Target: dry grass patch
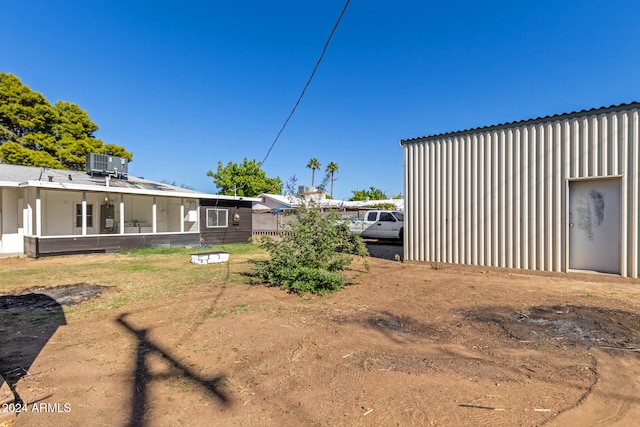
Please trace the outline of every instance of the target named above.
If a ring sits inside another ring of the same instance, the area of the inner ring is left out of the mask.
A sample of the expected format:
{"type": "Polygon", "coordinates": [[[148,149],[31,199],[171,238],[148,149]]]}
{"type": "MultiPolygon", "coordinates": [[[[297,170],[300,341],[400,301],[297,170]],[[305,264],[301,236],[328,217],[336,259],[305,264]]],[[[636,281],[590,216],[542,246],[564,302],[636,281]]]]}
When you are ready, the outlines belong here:
{"type": "Polygon", "coordinates": [[[253,269],[253,260],[266,258],[267,254],[256,245],[250,244],[230,244],[205,250],[183,249],[148,249],[112,254],[44,258],[38,259],[25,258],[0,260],[0,295],[21,294],[35,288],[52,288],[81,283],[91,286],[104,286],[109,289],[98,299],[65,308],[66,318],[73,318],[97,311],[106,311],[122,307],[135,302],[178,294],[187,287],[191,289],[200,287],[213,282],[223,282],[229,284],[240,284],[249,282],[247,274],[253,269]],[[190,263],[190,254],[212,250],[226,251],[230,253],[230,260],[226,263],[199,265],[190,263]]]}

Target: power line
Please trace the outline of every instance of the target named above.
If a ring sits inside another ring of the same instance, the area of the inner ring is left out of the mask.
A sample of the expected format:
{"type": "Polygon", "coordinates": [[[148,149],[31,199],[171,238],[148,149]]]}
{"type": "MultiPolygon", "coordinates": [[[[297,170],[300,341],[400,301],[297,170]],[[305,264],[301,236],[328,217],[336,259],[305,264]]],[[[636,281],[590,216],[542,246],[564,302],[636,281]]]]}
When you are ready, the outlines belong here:
{"type": "Polygon", "coordinates": [[[322,60],[330,42],[339,24],[349,5],[350,0],[347,0],[345,5],[327,40],[320,56],[314,68],[297,101],[271,145],[264,158],[260,163],[260,166],[262,166],[270,154],[276,143],[286,127],[288,123],[302,99],[314,76],[322,60]]]}

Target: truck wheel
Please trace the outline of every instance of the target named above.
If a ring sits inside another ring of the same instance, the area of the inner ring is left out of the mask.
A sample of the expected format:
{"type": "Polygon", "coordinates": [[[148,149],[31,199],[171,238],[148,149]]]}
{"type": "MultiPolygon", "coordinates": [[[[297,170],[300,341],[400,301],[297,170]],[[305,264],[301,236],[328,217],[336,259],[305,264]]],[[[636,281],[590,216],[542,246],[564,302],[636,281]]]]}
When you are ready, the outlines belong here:
{"type": "Polygon", "coordinates": [[[401,228],[399,234],[399,238],[400,242],[403,242],[404,238],[404,232],[403,228],[401,228]]]}

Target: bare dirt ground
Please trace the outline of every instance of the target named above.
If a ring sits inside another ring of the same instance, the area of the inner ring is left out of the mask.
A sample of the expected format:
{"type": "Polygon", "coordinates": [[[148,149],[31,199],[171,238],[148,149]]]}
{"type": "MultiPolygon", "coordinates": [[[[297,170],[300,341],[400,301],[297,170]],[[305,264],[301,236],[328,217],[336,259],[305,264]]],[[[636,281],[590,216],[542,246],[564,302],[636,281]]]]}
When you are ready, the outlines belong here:
{"type": "MultiPolygon", "coordinates": [[[[633,426],[640,420],[640,281],[604,275],[555,275],[454,266],[406,263],[371,258],[369,272],[358,266],[347,272],[357,277],[358,283],[332,295],[299,297],[275,288],[222,281],[202,283],[178,294],[134,303],[110,312],[100,311],[59,324],[15,388],[30,411],[0,418],[0,425],[25,426],[212,426],[432,426],[569,426],[633,426]]],[[[20,340],[1,343],[5,352],[18,345],[20,340]]],[[[108,288],[92,298],[101,298],[118,289],[108,288]]],[[[225,268],[214,264],[203,268],[225,268]]]]}

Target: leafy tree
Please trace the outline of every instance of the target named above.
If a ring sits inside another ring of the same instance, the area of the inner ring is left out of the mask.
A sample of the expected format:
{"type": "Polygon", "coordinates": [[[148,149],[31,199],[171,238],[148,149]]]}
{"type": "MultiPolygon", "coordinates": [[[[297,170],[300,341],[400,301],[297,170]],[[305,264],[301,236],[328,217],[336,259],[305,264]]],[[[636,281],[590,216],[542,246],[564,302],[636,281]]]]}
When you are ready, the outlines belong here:
{"type": "MultiPolygon", "coordinates": [[[[363,257],[367,255],[366,248],[360,236],[351,234],[346,224],[337,221],[337,214],[322,215],[319,208],[309,208],[302,206],[295,211],[296,218],[288,223],[289,230],[281,235],[281,240],[277,241],[269,236],[262,236],[261,246],[269,252],[271,259],[258,264],[257,275],[270,284],[300,294],[310,292],[321,295],[343,288],[346,279],[339,273],[352,263],[353,254],[363,257]]],[[[368,268],[365,258],[364,265],[368,268]]]]}
{"type": "Polygon", "coordinates": [[[66,101],[58,101],[52,106],[43,95],[33,91],[12,74],[0,73],[0,156],[4,163],[49,167],[61,169],[84,170],[86,154],[93,152],[111,154],[132,160],[132,153],[126,151],[124,147],[111,144],[104,144],[102,140],[95,138],[94,134],[99,127],[89,118],[88,114],[77,105],[66,101]]]}
{"type": "Polygon", "coordinates": [[[387,195],[385,194],[383,190],[371,186],[368,190],[358,190],[352,191],[352,197],[348,200],[353,201],[379,200],[384,200],[388,199],[387,195]]]}
{"type": "Polygon", "coordinates": [[[396,205],[393,203],[378,203],[371,206],[373,209],[388,210],[393,210],[397,209],[396,205]]]}
{"type": "Polygon", "coordinates": [[[331,188],[330,195],[332,199],[333,197],[333,192],[335,177],[334,179],[334,174],[339,171],[339,168],[337,164],[333,161],[332,161],[327,165],[326,170],[327,174],[330,175],[331,183],[331,188]]]}
{"type": "Polygon", "coordinates": [[[219,190],[218,194],[229,195],[234,195],[248,197],[254,197],[263,193],[278,194],[282,191],[283,183],[279,177],[273,178],[268,178],[258,162],[254,159],[250,161],[245,157],[241,164],[229,162],[225,166],[219,160],[216,172],[209,170],[206,175],[213,178],[213,181],[219,190]]]}
{"type": "Polygon", "coordinates": [[[313,188],[314,184],[314,180],[315,170],[319,170],[321,167],[321,165],[317,158],[313,157],[309,162],[306,167],[311,169],[312,171],[312,178],[311,185],[313,188]]]}

